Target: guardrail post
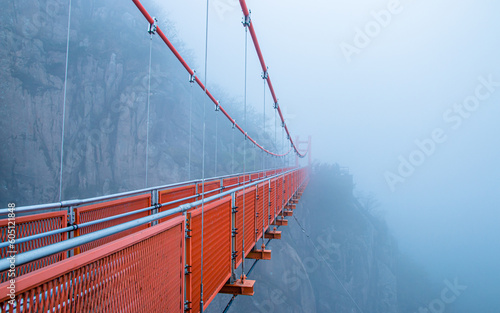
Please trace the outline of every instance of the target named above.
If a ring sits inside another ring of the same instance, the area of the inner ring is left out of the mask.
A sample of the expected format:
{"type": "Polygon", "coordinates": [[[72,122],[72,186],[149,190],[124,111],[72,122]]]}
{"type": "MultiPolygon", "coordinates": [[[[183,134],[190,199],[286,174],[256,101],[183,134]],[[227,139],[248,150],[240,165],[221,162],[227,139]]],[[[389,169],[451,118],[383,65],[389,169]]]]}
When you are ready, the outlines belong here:
{"type": "MultiPolygon", "coordinates": [[[[151,201],[150,205],[153,206],[155,206],[152,210],[151,208],[150,216],[151,215],[158,213],[159,210],[158,209],[156,206],[158,203],[158,190],[156,189],[152,190],[151,191],[151,201]]],[[[157,220],[151,222],[151,226],[157,225],[159,222],[159,220],[157,220]]]]}
{"type": "Polygon", "coordinates": [[[254,219],[255,231],[254,240],[255,244],[257,242],[258,226],[258,219],[259,215],[257,207],[258,206],[259,194],[259,189],[257,184],[256,186],[255,194],[254,207],[254,219]]]}
{"type": "Polygon", "coordinates": [[[232,211],[231,218],[231,231],[232,229],[231,236],[232,236],[231,243],[231,249],[232,253],[231,254],[231,275],[230,282],[233,283],[237,280],[236,273],[236,266],[237,262],[236,258],[237,254],[237,250],[236,234],[237,236],[236,219],[237,210],[236,201],[236,193],[232,191],[231,196],[231,207],[232,211]]]}
{"type": "Polygon", "coordinates": [[[271,179],[269,179],[268,182],[268,191],[269,195],[268,200],[269,198],[268,213],[268,225],[271,225],[272,219],[271,213],[272,199],[271,201],[272,194],[271,179]]]}
{"type": "MultiPolygon", "coordinates": [[[[75,216],[74,207],[72,206],[67,207],[68,215],[67,221],[68,225],[66,226],[71,226],[75,225],[75,221],[76,217],[75,216]]],[[[72,231],[68,231],[67,238],[70,239],[75,237],[78,236],[78,231],[77,231],[76,235],[74,230],[70,230],[72,231]]],[[[74,256],[76,254],[79,252],[74,250],[78,250],[78,248],[75,249],[71,249],[67,251],[67,256],[70,257],[74,256]]]]}
{"type": "Polygon", "coordinates": [[[191,213],[182,212],[185,217],[185,243],[184,247],[185,251],[185,264],[184,271],[185,284],[184,289],[185,287],[184,311],[188,313],[191,309],[192,297],[192,278],[191,273],[192,275],[191,268],[192,261],[191,242],[191,213]]]}

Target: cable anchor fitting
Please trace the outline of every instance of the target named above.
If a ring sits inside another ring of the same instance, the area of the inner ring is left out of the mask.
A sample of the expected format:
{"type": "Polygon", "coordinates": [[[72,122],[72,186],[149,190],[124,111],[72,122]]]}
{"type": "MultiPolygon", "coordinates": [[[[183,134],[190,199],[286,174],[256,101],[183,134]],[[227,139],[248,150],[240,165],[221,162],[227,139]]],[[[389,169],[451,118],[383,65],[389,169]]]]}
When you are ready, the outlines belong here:
{"type": "Polygon", "coordinates": [[[267,67],[266,71],[261,74],[261,77],[266,80],[267,80],[269,76],[268,71],[269,68],[267,67]]]}
{"type": "Polygon", "coordinates": [[[244,27],[246,27],[250,26],[251,22],[251,11],[249,11],[249,14],[245,16],[244,17],[242,23],[244,27]]]}
{"type": "Polygon", "coordinates": [[[157,28],[157,22],[158,22],[157,18],[153,17],[153,23],[151,24],[149,24],[148,28],[148,32],[151,36],[155,34],[156,34],[157,28]]]}
{"type": "Polygon", "coordinates": [[[189,81],[189,83],[194,83],[196,80],[196,72],[197,71],[193,70],[193,74],[190,74],[189,81]]]}

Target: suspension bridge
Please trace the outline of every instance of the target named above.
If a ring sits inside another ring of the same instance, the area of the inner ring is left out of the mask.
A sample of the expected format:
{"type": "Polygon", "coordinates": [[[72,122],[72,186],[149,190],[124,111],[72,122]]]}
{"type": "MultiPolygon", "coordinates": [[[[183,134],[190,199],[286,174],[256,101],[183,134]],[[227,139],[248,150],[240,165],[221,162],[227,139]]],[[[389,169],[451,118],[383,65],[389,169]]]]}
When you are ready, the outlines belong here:
{"type": "MultiPolygon", "coordinates": [[[[249,32],[262,68],[262,77],[272,96],[273,105],[290,146],[288,151],[272,151],[247,134],[246,117],[243,126],[237,123],[206,87],[206,56],[204,82],[196,75],[139,0],[132,0],[149,25],[149,36],[158,35],[190,75],[189,83],[196,83],[236,130],[243,134],[246,148],[246,142],[278,160],[296,154],[296,166],[287,166],[283,160],[282,166],[250,172],[243,166],[243,173],[206,178],[203,159],[202,178],[194,180],[86,199],[61,200],[64,141],[64,113],[63,113],[59,202],[19,207],[10,206],[0,210],[0,254],[0,312],[94,312],[109,311],[132,312],[203,312],[218,293],[252,296],[255,282],[247,277],[253,268],[245,269],[245,259],[264,260],[271,260],[271,250],[265,249],[270,240],[281,239],[279,228],[286,225],[309,181],[309,166],[300,167],[297,159],[307,157],[311,163],[311,140],[294,142],[280,108],[245,0],[239,1],[242,10],[246,45],[249,32]]],[[[206,40],[208,41],[208,4],[207,0],[206,40]]],[[[203,138],[203,156],[205,152],[205,132],[203,138]]],[[[245,44],[245,69],[248,48],[245,44]]],[[[246,113],[246,83],[245,79],[245,109],[246,113]]]]}

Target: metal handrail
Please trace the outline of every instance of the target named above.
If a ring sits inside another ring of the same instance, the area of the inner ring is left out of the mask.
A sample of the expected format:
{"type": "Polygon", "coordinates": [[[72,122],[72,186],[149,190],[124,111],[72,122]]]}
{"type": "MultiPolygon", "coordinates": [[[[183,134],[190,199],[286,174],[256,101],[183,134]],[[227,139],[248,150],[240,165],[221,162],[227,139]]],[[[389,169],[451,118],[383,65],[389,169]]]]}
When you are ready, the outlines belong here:
{"type": "MultiPolygon", "coordinates": [[[[200,179],[184,182],[146,188],[142,189],[114,194],[83,199],[66,200],[64,201],[52,203],[16,207],[15,212],[18,213],[30,212],[42,210],[56,209],[60,209],[77,206],[85,205],[87,204],[120,198],[158,190],[162,190],[192,184],[196,184],[204,181],[200,179]]],[[[207,181],[235,177],[243,175],[243,173],[238,174],[232,174],[204,179],[207,181]]],[[[11,209],[5,208],[0,209],[0,215],[6,215],[11,212],[11,209]]],[[[270,169],[262,171],[256,171],[245,173],[245,175],[249,175],[270,170],[270,169]]]]}
{"type": "MultiPolygon", "coordinates": [[[[235,188],[228,191],[199,200],[188,204],[184,204],[164,212],[154,214],[121,224],[87,234],[72,238],[56,243],[36,249],[21,253],[16,255],[16,266],[21,265],[58,253],[86,244],[90,242],[104,238],[160,219],[179,213],[185,212],[192,208],[234,193],[284,175],[296,171],[303,169],[303,167],[290,170],[235,188]]],[[[7,270],[10,265],[10,261],[7,257],[0,260],[0,271],[7,270]]],[[[299,189],[304,182],[298,187],[299,189]]]]}

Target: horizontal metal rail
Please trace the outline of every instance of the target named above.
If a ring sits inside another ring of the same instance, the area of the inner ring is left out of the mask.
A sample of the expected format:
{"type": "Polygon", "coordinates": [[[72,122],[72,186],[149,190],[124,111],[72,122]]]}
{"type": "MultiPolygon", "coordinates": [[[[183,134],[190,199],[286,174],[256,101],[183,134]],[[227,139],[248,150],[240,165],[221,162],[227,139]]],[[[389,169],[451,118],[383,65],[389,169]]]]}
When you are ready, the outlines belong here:
{"type": "MultiPolygon", "coordinates": [[[[179,213],[185,212],[192,208],[208,202],[216,200],[261,183],[303,169],[299,168],[286,171],[230,190],[188,204],[184,204],[164,212],[154,214],[121,224],[69,239],[26,252],[21,253],[15,256],[16,266],[22,265],[42,258],[74,248],[130,229],[179,213]]],[[[9,258],[0,259],[0,271],[7,270],[10,266],[10,262],[9,258]]]]}
{"type": "MultiPolygon", "coordinates": [[[[37,234],[30,236],[16,239],[16,244],[19,244],[62,233],[76,230],[80,228],[86,227],[113,220],[147,211],[149,210],[158,209],[164,206],[175,204],[181,202],[199,197],[205,194],[212,193],[215,191],[223,191],[224,189],[231,188],[236,186],[240,186],[248,182],[252,182],[252,179],[250,179],[239,183],[227,186],[222,186],[219,188],[208,191],[191,196],[175,200],[167,203],[159,204],[144,208],[120,214],[96,220],[84,223],[71,225],[71,226],[37,234]]],[[[11,244],[7,241],[0,243],[0,249],[7,247],[11,244]]]]}
{"type": "MultiPolygon", "coordinates": [[[[169,205],[175,204],[180,202],[198,197],[198,195],[192,196],[162,204],[158,204],[148,207],[124,213],[100,219],[79,224],[75,224],[67,227],[33,235],[31,236],[16,239],[16,244],[20,244],[26,242],[62,233],[76,230],[82,228],[113,220],[147,211],[160,208],[164,206],[169,205]]],[[[0,249],[7,247],[11,244],[7,241],[0,243],[0,249]]]]}
{"type": "MultiPolygon", "coordinates": [[[[162,190],[176,187],[180,187],[185,185],[201,183],[203,179],[198,179],[185,182],[171,184],[147,188],[131,191],[108,195],[90,198],[69,200],[52,203],[16,207],[15,212],[17,213],[21,213],[53,209],[61,209],[71,207],[84,205],[92,203],[115,199],[139,194],[158,190],[162,190]]],[[[233,174],[205,179],[205,182],[208,181],[235,177],[243,175],[243,173],[238,174],[233,174]]],[[[4,208],[0,210],[0,216],[9,214],[12,209],[4,208]]],[[[274,169],[269,169],[262,171],[255,171],[246,173],[245,175],[249,175],[261,172],[265,172],[274,169]]]]}

